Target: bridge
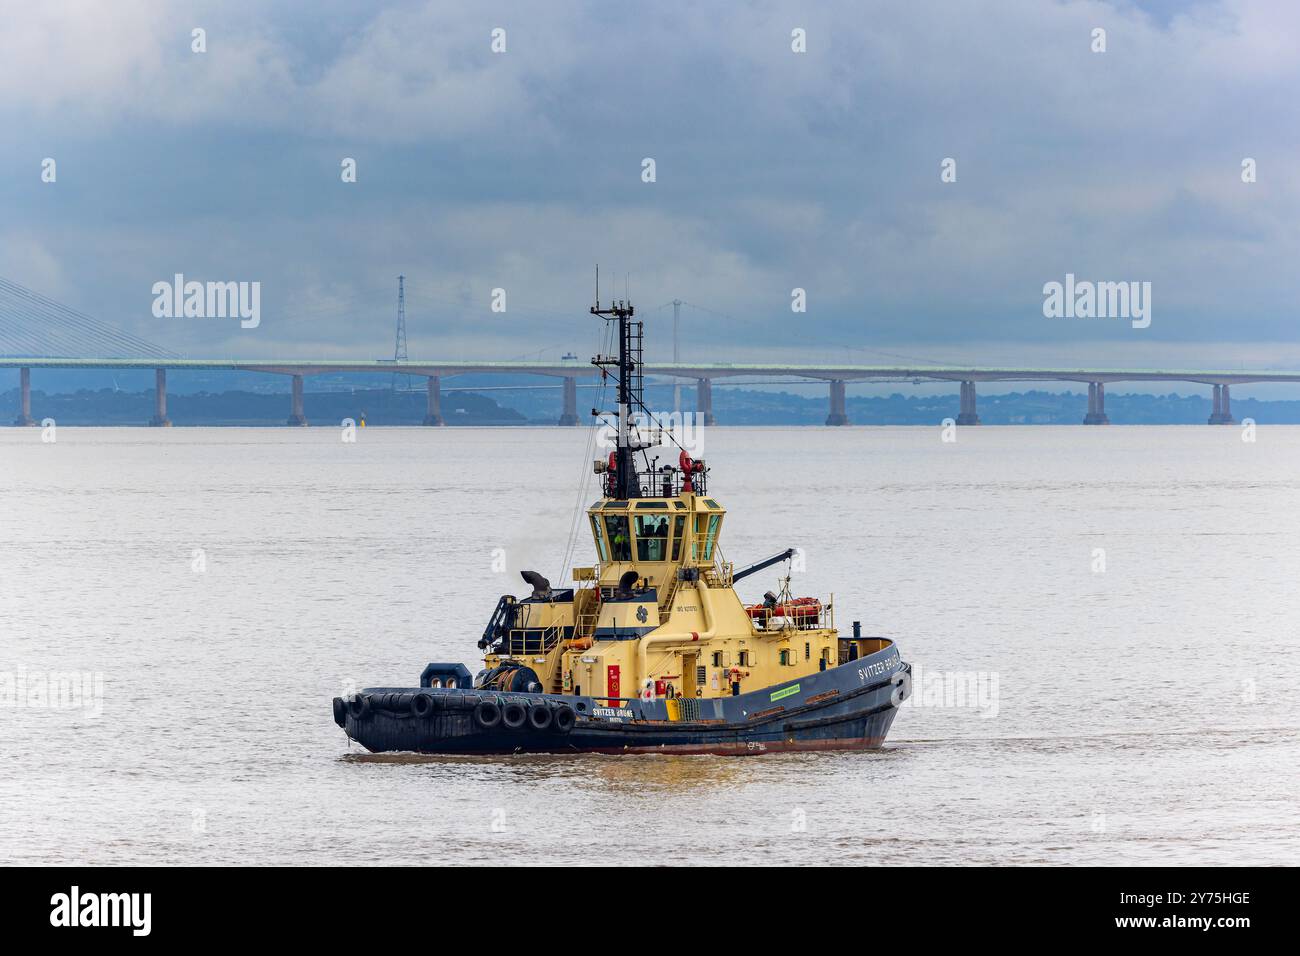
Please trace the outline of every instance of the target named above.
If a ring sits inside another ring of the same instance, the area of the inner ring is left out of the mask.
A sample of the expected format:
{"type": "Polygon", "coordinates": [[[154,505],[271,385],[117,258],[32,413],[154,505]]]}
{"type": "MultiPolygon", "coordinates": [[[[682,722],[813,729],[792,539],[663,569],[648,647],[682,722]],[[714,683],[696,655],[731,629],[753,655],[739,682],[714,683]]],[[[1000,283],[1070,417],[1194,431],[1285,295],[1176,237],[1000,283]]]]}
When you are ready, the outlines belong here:
{"type": "MultiPolygon", "coordinates": [[[[1243,384],[1300,382],[1300,372],[1190,369],[1170,370],[1087,367],[1025,368],[980,366],[646,363],[645,375],[696,385],[696,408],[703,424],[714,424],[711,387],[715,381],[742,376],[747,379],[778,378],[827,383],[829,392],[828,425],[847,425],[846,384],[877,381],[946,382],[957,384],[961,395],[957,425],[978,425],[976,385],[981,382],[1064,382],[1088,384],[1089,406],[1083,424],[1108,424],[1105,408],[1105,386],[1118,382],[1179,382],[1199,384],[1212,388],[1213,410],[1209,424],[1232,424],[1230,386],[1243,384]]],[[[32,370],[83,369],[115,370],[150,369],[155,371],[155,413],[149,424],[167,426],[167,372],[226,370],[283,375],[291,378],[288,425],[308,425],[304,400],[304,380],[307,376],[335,373],[394,373],[427,379],[427,403],[424,425],[445,425],[441,410],[441,382],[446,377],[476,373],[523,374],[557,378],[563,382],[563,409],[559,425],[578,425],[577,388],[579,381],[599,381],[599,370],[578,363],[507,361],[499,362],[281,359],[273,360],[163,358],[53,358],[0,356],[0,367],[20,370],[20,409],[15,425],[34,425],[31,404],[32,370]]]]}
{"type": "MultiPolygon", "coordinates": [[[[167,372],[226,370],[281,375],[291,378],[288,425],[307,425],[303,385],[307,376],[336,373],[394,373],[427,379],[426,426],[445,425],[440,403],[442,378],[475,373],[522,374],[561,379],[563,392],[562,426],[579,425],[576,395],[579,381],[599,381],[600,370],[577,360],[555,362],[527,361],[383,360],[184,358],[60,304],[0,277],[0,368],[19,369],[20,406],[15,425],[35,425],[31,404],[32,373],[63,369],[102,370],[151,369],[155,372],[155,413],[149,424],[167,427],[167,372]]],[[[958,425],[979,424],[976,387],[981,382],[1063,382],[1088,384],[1089,405],[1082,424],[1106,425],[1105,386],[1119,382],[1178,382],[1198,384],[1212,389],[1213,409],[1208,424],[1232,424],[1231,385],[1300,382],[1300,371],[1207,369],[1135,369],[1096,367],[1011,367],[909,364],[887,365],[682,363],[646,363],[645,375],[696,386],[696,409],[704,424],[713,424],[712,383],[730,378],[783,379],[827,383],[829,404],[826,425],[847,426],[846,384],[878,381],[946,382],[958,385],[960,397],[958,425]]]]}

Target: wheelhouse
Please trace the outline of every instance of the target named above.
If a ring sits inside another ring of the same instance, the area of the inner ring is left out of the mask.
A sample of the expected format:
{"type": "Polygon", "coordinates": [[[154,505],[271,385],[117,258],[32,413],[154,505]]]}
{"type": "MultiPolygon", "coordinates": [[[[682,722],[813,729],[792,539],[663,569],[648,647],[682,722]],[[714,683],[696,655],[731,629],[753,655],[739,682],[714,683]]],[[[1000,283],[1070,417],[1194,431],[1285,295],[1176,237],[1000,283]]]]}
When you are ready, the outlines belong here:
{"type": "Polygon", "coordinates": [[[643,572],[645,579],[665,580],[669,569],[682,566],[713,566],[720,556],[718,541],[726,512],[713,498],[690,495],[680,497],[597,501],[588,509],[589,523],[600,566],[600,579],[617,578],[630,564],[643,572]]]}

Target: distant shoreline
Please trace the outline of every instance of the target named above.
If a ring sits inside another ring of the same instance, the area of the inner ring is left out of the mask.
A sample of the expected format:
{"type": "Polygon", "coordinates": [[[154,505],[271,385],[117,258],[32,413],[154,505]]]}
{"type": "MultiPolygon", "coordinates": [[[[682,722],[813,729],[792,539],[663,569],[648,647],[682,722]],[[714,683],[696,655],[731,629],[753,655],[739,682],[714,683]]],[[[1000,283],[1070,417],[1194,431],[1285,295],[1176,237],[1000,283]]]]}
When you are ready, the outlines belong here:
{"type": "MultiPolygon", "coordinates": [[[[174,427],[302,427],[288,425],[289,394],[232,390],[219,392],[174,393],[167,396],[167,416],[174,427]]],[[[304,394],[304,412],[309,425],[336,426],[346,419],[372,427],[422,425],[428,410],[425,392],[370,388],[313,392],[304,394]]],[[[557,391],[523,389],[519,393],[491,390],[498,398],[460,389],[443,392],[440,411],[446,427],[556,427],[562,411],[557,391]]],[[[79,427],[131,427],[148,425],[154,414],[153,390],[130,392],[106,389],[53,393],[32,391],[32,417],[38,422],[50,417],[60,424],[79,427]]],[[[718,426],[826,426],[827,399],[791,393],[733,388],[714,390],[713,409],[718,426]]],[[[1086,393],[1031,391],[978,396],[979,425],[1080,425],[1088,410],[1086,393]]],[[[958,395],[910,395],[897,393],[887,396],[847,396],[846,411],[850,426],[936,426],[959,415],[958,395]]],[[[1209,396],[1110,392],[1106,397],[1106,412],[1111,425],[1205,425],[1213,409],[1209,396]]],[[[1249,418],[1261,424],[1300,424],[1300,401],[1234,397],[1231,410],[1237,423],[1249,418]]],[[[0,428],[13,423],[19,411],[18,390],[0,391],[0,428]]],[[[694,414],[694,389],[683,389],[683,413],[694,414]]],[[[590,407],[578,407],[579,423],[590,419],[590,407]]],[[[671,409],[651,408],[656,416],[671,413],[671,409]]]]}

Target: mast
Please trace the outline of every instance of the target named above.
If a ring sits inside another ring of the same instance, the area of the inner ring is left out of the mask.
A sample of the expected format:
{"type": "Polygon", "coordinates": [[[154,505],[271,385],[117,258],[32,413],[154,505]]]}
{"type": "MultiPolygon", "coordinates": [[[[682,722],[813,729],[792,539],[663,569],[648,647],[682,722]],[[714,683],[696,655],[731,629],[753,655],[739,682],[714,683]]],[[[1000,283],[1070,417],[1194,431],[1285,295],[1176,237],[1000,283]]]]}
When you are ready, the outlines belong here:
{"type": "Polygon", "coordinates": [[[597,356],[592,361],[596,366],[617,368],[618,403],[618,427],[614,461],[614,480],[610,482],[611,498],[626,499],[639,496],[640,488],[633,461],[634,450],[630,434],[631,416],[634,405],[643,406],[641,362],[642,322],[631,320],[635,312],[632,304],[625,300],[612,301],[607,309],[600,308],[597,270],[597,295],[595,304],[589,312],[608,321],[617,321],[619,334],[619,356],[597,356]]]}

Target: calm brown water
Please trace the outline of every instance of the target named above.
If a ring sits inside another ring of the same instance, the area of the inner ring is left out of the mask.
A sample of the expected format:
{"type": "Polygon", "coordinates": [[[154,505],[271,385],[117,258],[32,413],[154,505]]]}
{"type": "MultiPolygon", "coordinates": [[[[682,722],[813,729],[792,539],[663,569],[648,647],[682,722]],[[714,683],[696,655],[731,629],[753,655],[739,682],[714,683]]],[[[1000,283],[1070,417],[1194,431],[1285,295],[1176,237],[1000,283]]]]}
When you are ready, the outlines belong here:
{"type": "MultiPolygon", "coordinates": [[[[938,428],[712,429],[704,436],[714,495],[732,511],[721,540],[727,557],[742,565],[794,544],[806,552],[795,590],[835,597],[839,622],[894,636],[923,677],[882,753],[708,757],[541,757],[461,760],[363,755],[331,721],[330,700],[348,685],[414,683],[427,660],[463,660],[476,670],[475,643],[499,594],[524,590],[517,570],[534,567],[557,579],[571,520],[584,471],[585,434],[563,429],[367,429],[350,445],[332,427],[306,429],[59,429],[55,444],[42,444],[39,429],[0,429],[0,670],[11,689],[61,671],[90,675],[90,706],[57,708],[31,700],[0,708],[0,861],[30,863],[644,862],[947,863],[1294,863],[1300,848],[1300,649],[1295,592],[1300,568],[1300,428],[1264,427],[1248,445],[1237,428],[963,428],[955,444],[941,444],[938,428]],[[942,686],[945,677],[977,692],[960,702],[942,686]]],[[[775,569],[741,583],[750,598],[774,586],[775,569]]]]}

